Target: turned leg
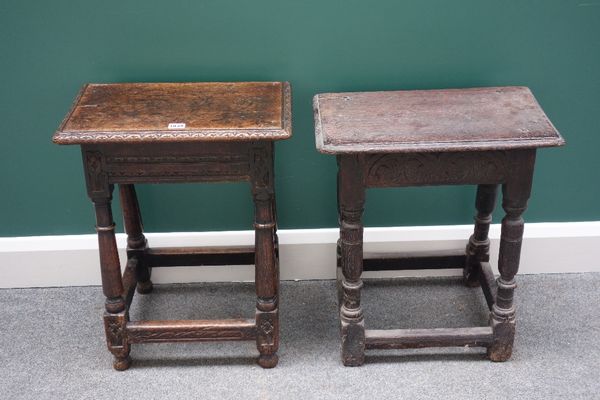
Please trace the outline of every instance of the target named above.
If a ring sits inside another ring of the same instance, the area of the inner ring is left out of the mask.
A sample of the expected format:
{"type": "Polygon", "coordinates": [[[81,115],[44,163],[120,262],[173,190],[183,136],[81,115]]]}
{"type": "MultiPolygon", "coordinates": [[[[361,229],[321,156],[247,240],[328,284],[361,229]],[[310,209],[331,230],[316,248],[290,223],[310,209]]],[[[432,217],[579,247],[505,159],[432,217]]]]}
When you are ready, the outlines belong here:
{"type": "Polygon", "coordinates": [[[463,273],[465,284],[471,287],[475,287],[479,285],[480,268],[479,263],[489,261],[490,242],[488,237],[489,227],[492,221],[492,213],[495,207],[498,185],[492,184],[483,184],[477,186],[476,203],[477,214],[474,218],[475,222],[474,233],[470,238],[466,250],[466,261],[463,273]]]}
{"type": "Polygon", "coordinates": [[[364,362],[365,340],[365,332],[363,316],[360,301],[362,282],[361,277],[363,266],[363,233],[362,216],[364,207],[365,193],[362,176],[362,165],[358,156],[354,155],[343,155],[338,157],[338,201],[340,212],[340,260],[343,277],[342,281],[343,301],[340,309],[342,352],[342,360],[345,366],[361,366],[364,362]]]}
{"type": "Polygon", "coordinates": [[[275,211],[275,200],[273,184],[273,143],[267,143],[254,149],[253,154],[253,167],[252,190],[255,207],[255,282],[257,298],[256,311],[257,339],[257,347],[260,354],[258,364],[264,368],[271,368],[276,366],[278,362],[277,352],[279,345],[278,292],[279,286],[279,271],[276,247],[277,241],[275,211]]]}
{"type": "Polygon", "coordinates": [[[115,237],[115,227],[111,210],[112,190],[111,186],[107,197],[96,197],[92,198],[95,207],[96,219],[96,228],[98,235],[103,293],[106,297],[104,319],[107,342],[108,347],[115,358],[113,365],[116,370],[124,370],[129,368],[131,360],[129,356],[130,348],[124,335],[126,323],[128,318],[126,306],[123,296],[124,291],[117,247],[115,237]]]}
{"type": "MultiPolygon", "coordinates": [[[[274,239],[275,254],[277,267],[277,271],[279,271],[279,244],[277,232],[278,226],[278,219],[277,214],[276,199],[274,195],[272,197],[272,209],[274,224],[274,229],[273,233],[274,239]]],[[[279,277],[278,280],[279,282],[279,277]]]]}
{"type": "Polygon", "coordinates": [[[516,174],[518,178],[503,185],[503,199],[502,206],[506,214],[502,221],[498,266],[500,276],[497,280],[497,290],[496,301],[492,308],[490,319],[494,334],[494,341],[488,349],[488,356],[493,361],[506,361],[511,357],[515,333],[515,309],[513,298],[516,285],[515,276],[518,271],[524,226],[522,215],[526,209],[528,199],[530,194],[533,169],[533,156],[529,168],[516,174]]]}
{"type": "Polygon", "coordinates": [[[147,241],[143,233],[143,225],[137,197],[134,185],[130,184],[119,184],[121,205],[123,214],[125,230],[127,234],[127,246],[128,258],[136,257],[138,261],[136,270],[137,288],[138,293],[143,294],[151,293],[153,286],[151,280],[151,270],[145,262],[144,254],[147,247],[147,241]]]}
{"type": "Polygon", "coordinates": [[[338,239],[336,247],[336,282],[338,307],[338,311],[340,310],[343,302],[343,288],[342,286],[343,276],[341,258],[341,239],[338,239]]]}
{"type": "MultiPolygon", "coordinates": [[[[343,292],[342,283],[343,277],[341,259],[341,238],[338,238],[336,245],[336,283],[338,307],[338,311],[340,310],[342,305],[343,299],[343,292]]],[[[341,213],[339,198],[339,186],[337,189],[337,204],[338,220],[338,224],[341,228],[341,222],[342,218],[341,213]]],[[[339,161],[338,166],[339,168],[339,161]]]]}

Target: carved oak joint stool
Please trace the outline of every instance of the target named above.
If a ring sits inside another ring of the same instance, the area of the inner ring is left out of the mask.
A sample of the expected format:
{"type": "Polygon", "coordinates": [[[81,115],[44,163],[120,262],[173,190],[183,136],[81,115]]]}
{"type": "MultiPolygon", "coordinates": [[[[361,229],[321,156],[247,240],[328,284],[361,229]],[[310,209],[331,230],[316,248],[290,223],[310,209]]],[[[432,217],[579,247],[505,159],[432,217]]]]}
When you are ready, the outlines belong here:
{"type": "Polygon", "coordinates": [[[273,167],[274,141],[291,137],[291,96],[289,83],[171,83],[143,84],[90,84],[83,87],[53,139],[57,144],[76,144],[81,146],[88,194],[95,206],[103,291],[106,297],[104,319],[108,347],[115,357],[114,368],[123,371],[130,366],[130,345],[135,343],[240,340],[255,340],[260,354],[258,363],[267,369],[276,365],[279,340],[278,295],[279,267],[273,167]],[[255,207],[255,246],[211,248],[150,248],[144,236],[140,211],[134,188],[135,183],[231,182],[250,181],[255,207]],[[255,264],[257,302],[255,319],[129,321],[129,309],[136,287],[139,294],[152,291],[151,272],[153,267],[208,265],[230,265],[255,264]],[[113,184],[119,184],[125,230],[127,234],[127,263],[122,275],[117,250],[111,204],[113,184]]]}
{"type": "Polygon", "coordinates": [[[338,209],[340,225],[340,238],[338,242],[338,281],[340,304],[342,359],[345,366],[363,365],[365,349],[398,349],[455,346],[486,347],[489,358],[494,361],[505,361],[511,356],[515,330],[515,310],[513,299],[524,225],[523,216],[530,193],[537,147],[562,146],[564,142],[527,87],[498,87],[469,89],[318,94],[314,99],[316,145],[320,152],[338,156],[338,209]],[[475,227],[466,249],[462,254],[430,255],[403,254],[363,258],[363,227],[362,220],[366,188],[477,184],[475,227]],[[365,330],[361,302],[362,270],[449,268],[463,267],[466,285],[482,287],[490,312],[489,326],[452,329],[415,329],[365,330]],[[489,262],[489,245],[488,232],[498,186],[502,185],[504,217],[502,223],[498,265],[500,277],[495,280],[489,262]]]}

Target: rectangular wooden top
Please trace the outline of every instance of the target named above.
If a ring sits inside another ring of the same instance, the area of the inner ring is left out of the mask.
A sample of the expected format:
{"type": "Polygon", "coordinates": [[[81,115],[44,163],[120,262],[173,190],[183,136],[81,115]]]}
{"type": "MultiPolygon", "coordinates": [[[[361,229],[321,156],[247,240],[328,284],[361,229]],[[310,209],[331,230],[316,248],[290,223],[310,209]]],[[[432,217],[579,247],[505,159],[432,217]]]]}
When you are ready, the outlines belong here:
{"type": "Polygon", "coordinates": [[[250,140],[275,140],[286,139],[291,136],[291,91],[288,82],[239,82],[235,83],[139,83],[87,84],[82,88],[71,109],[53,137],[54,143],[67,144],[133,142],[227,141],[250,140]]]}
{"type": "Polygon", "coordinates": [[[315,95],[314,101],[316,144],[319,152],[332,154],[370,152],[411,152],[497,150],[523,148],[531,148],[563,145],[564,141],[547,117],[528,88],[524,87],[493,87],[487,88],[343,93],[331,93],[315,95]]]}

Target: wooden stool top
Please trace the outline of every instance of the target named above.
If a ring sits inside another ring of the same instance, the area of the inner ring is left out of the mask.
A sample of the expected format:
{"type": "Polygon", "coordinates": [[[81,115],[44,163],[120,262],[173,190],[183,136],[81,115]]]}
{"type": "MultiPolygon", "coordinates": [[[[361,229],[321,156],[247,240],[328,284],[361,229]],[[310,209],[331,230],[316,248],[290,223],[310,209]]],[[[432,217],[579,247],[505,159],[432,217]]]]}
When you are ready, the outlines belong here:
{"type": "Polygon", "coordinates": [[[371,152],[415,152],[481,150],[499,150],[556,146],[564,145],[564,141],[547,117],[528,88],[524,87],[493,87],[491,88],[340,93],[319,94],[314,97],[316,144],[319,152],[331,154],[371,152]]]}
{"type": "Polygon", "coordinates": [[[71,109],[53,137],[54,142],[60,144],[116,143],[216,141],[265,140],[288,139],[291,135],[291,100],[290,87],[287,82],[241,82],[237,83],[143,83],[87,84],[82,88],[71,109]]]}

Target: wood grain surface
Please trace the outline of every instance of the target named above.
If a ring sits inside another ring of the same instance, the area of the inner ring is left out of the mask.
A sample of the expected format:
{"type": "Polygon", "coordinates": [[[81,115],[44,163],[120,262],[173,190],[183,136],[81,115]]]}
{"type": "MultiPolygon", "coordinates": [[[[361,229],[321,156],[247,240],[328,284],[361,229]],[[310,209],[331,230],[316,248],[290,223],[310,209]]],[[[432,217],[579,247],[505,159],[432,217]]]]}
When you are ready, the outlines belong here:
{"type": "Polygon", "coordinates": [[[369,152],[418,152],[464,150],[495,150],[557,146],[564,144],[563,139],[551,123],[527,87],[492,87],[487,88],[343,93],[330,93],[315,95],[314,100],[316,139],[318,151],[331,154],[369,152]]]}
{"type": "Polygon", "coordinates": [[[53,137],[54,143],[65,144],[128,142],[162,142],[285,139],[291,136],[291,97],[289,84],[281,82],[253,82],[213,83],[138,83],[88,84],[83,87],[71,110],[53,137]]]}

